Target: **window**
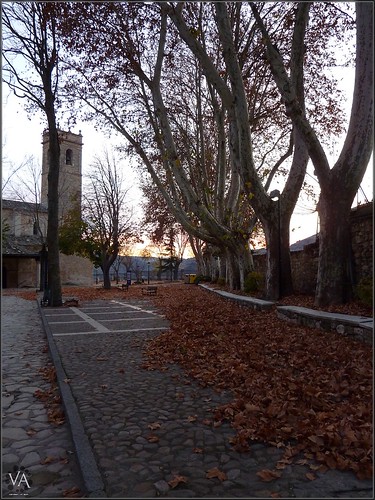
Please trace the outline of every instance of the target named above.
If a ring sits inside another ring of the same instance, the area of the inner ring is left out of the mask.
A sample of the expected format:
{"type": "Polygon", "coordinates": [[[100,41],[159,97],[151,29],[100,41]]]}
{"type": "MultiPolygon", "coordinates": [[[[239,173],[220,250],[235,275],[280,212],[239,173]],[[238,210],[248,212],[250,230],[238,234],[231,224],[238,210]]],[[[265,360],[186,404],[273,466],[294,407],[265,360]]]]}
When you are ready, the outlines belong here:
{"type": "Polygon", "coordinates": [[[67,149],[66,152],[66,164],[68,165],[72,165],[73,155],[73,151],[71,149],[67,149]]]}

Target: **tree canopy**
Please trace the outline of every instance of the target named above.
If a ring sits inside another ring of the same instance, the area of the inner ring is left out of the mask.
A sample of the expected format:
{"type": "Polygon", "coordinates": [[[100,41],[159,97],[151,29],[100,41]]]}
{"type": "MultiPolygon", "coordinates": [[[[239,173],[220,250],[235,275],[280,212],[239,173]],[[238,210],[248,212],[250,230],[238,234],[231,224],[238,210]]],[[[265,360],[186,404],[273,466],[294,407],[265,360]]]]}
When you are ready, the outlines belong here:
{"type": "MultiPolygon", "coordinates": [[[[260,219],[265,230],[269,255],[267,294],[274,299],[278,294],[279,265],[283,270],[285,283],[291,283],[289,251],[289,221],[303,183],[308,154],[300,135],[285,112],[264,53],[262,38],[259,34],[249,5],[242,3],[175,3],[155,4],[132,3],[82,4],[65,3],[68,19],[80,19],[80,23],[62,23],[61,29],[68,47],[76,55],[72,67],[82,75],[78,85],[71,79],[74,91],[92,110],[86,117],[104,120],[120,132],[128,142],[128,151],[136,156],[147,169],[170,210],[188,233],[218,247],[232,270],[232,286],[243,286],[244,273],[252,267],[247,243],[256,218],[260,219]],[[286,176],[279,206],[267,195],[272,182],[280,175],[286,176]],[[281,206],[282,252],[279,256],[278,210],[281,206]]],[[[308,99],[308,110],[320,129],[338,133],[342,130],[340,109],[330,80],[323,74],[318,85],[312,83],[315,78],[314,72],[327,56],[321,49],[321,35],[331,36],[333,23],[343,23],[334,8],[325,17],[320,8],[314,8],[314,21],[321,29],[308,30],[308,9],[302,4],[284,4],[264,6],[262,13],[270,22],[278,19],[273,30],[278,49],[286,54],[292,79],[295,83],[301,105],[308,99]],[[324,103],[319,99],[323,91],[328,96],[324,103]],[[308,75],[308,85],[304,85],[303,76],[308,75]],[[334,106],[336,114],[326,112],[334,106]],[[309,70],[303,74],[303,66],[309,70]]]]}
{"type": "MultiPolygon", "coordinates": [[[[317,302],[345,300],[336,288],[347,279],[340,270],[334,293],[329,292],[330,285],[324,275],[328,270],[334,245],[342,246],[344,236],[335,240],[330,234],[328,219],[342,228],[325,202],[338,184],[336,200],[345,191],[345,204],[336,203],[338,214],[347,213],[372,149],[369,119],[372,115],[372,68],[370,62],[372,28],[371,7],[346,3],[304,2],[102,2],[65,2],[56,5],[56,28],[63,52],[65,93],[75,110],[73,114],[115,130],[125,139],[123,149],[149,177],[169,212],[188,234],[214,249],[233,288],[243,288],[245,276],[253,268],[249,241],[257,220],[262,224],[267,246],[266,296],[272,300],[293,292],[289,247],[290,219],[303,186],[309,157],[313,161],[322,191],[319,204],[322,230],[317,302]],[[357,74],[352,116],[345,145],[339,160],[341,167],[328,168],[327,153],[345,126],[340,91],[331,70],[337,62],[339,49],[345,45],[346,64],[352,64],[355,52],[357,74]],[[355,47],[352,42],[355,31],[357,35],[355,47]],[[272,194],[278,191],[277,204],[272,194]]],[[[349,256],[345,252],[340,259],[342,269],[349,256]]]]}

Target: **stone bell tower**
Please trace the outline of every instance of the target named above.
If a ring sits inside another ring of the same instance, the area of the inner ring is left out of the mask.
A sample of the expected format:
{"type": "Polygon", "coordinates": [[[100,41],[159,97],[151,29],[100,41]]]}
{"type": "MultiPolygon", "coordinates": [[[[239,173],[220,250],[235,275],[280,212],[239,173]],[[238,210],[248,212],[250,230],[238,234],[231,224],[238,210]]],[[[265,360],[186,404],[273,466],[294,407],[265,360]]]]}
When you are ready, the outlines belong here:
{"type": "MultiPolygon", "coordinates": [[[[70,131],[63,131],[59,130],[60,149],[59,194],[59,220],[60,224],[69,211],[76,206],[81,212],[82,176],[82,147],[83,145],[81,132],[75,134],[70,131]]],[[[91,261],[87,258],[76,255],[66,255],[60,252],[60,273],[62,285],[71,285],[90,286],[93,281],[91,261]]],[[[48,206],[48,181],[49,159],[49,132],[44,130],[42,141],[43,150],[42,165],[41,202],[42,205],[48,206]]]]}
{"type": "MultiPolygon", "coordinates": [[[[60,145],[60,161],[59,184],[59,219],[62,220],[75,205],[81,210],[82,178],[82,147],[83,145],[81,132],[75,134],[70,131],[59,131],[60,145]]],[[[43,132],[42,146],[43,144],[42,169],[41,204],[48,206],[48,181],[49,159],[49,132],[47,130],[43,132]]]]}

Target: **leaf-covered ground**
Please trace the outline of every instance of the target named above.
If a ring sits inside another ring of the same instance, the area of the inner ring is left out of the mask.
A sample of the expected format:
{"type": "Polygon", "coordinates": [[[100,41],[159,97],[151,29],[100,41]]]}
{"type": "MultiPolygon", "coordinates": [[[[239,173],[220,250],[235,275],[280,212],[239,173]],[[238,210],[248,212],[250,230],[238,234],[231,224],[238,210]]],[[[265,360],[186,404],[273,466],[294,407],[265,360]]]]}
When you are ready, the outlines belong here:
{"type": "MultiPolygon", "coordinates": [[[[159,286],[157,297],[142,297],[141,285],[132,285],[127,293],[115,287],[111,290],[95,287],[63,287],[64,298],[75,297],[80,301],[117,298],[151,299],[163,310],[171,324],[170,330],[149,341],[144,364],[148,369],[166,368],[169,363],[177,363],[201,384],[219,391],[224,389],[232,391],[233,401],[216,409],[214,426],[225,420],[229,420],[237,433],[231,444],[239,451],[248,451],[252,441],[266,442],[285,449],[284,457],[277,465],[278,471],[268,471],[271,478],[277,478],[284,467],[295,459],[299,463],[307,463],[313,459],[318,465],[309,465],[313,469],[322,471],[332,468],[354,471],[359,478],[372,478],[372,407],[373,401],[372,346],[335,334],[288,323],[277,318],[275,311],[259,312],[235,304],[193,285],[172,284],[159,286]]],[[[344,313],[370,316],[369,310],[355,303],[329,310],[344,313]]],[[[282,302],[311,308],[313,299],[308,297],[291,297],[282,302]]],[[[14,290],[3,290],[30,300],[37,298],[35,291],[14,290]]]]}
{"type": "Polygon", "coordinates": [[[229,420],[238,433],[231,443],[238,451],[246,451],[254,440],[285,448],[285,458],[277,465],[280,470],[292,461],[293,456],[303,453],[306,460],[315,459],[320,465],[319,470],[330,468],[354,471],[359,478],[372,478],[372,348],[368,345],[331,333],[287,323],[277,318],[275,312],[259,312],[239,306],[195,286],[177,285],[160,289],[155,301],[171,322],[171,329],[150,341],[146,352],[148,369],[154,369],[177,363],[204,386],[210,386],[217,390],[230,389],[234,396],[232,402],[216,409],[215,425],[224,420],[229,420]]]}

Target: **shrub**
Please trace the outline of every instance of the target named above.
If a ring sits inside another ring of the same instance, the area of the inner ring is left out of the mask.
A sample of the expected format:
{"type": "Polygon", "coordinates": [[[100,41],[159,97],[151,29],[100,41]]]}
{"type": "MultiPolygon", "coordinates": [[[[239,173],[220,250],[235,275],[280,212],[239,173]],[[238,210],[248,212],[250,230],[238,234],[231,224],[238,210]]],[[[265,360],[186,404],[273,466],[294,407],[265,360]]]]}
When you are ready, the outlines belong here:
{"type": "Polygon", "coordinates": [[[197,275],[194,280],[194,284],[197,284],[201,282],[211,282],[211,278],[210,276],[202,275],[197,275]]]}
{"type": "Polygon", "coordinates": [[[263,276],[260,272],[252,271],[246,276],[244,284],[244,291],[247,293],[257,292],[263,288],[263,276]]]}
{"type": "Polygon", "coordinates": [[[223,277],[219,277],[217,280],[218,287],[219,286],[225,286],[226,282],[225,278],[223,277]]]}
{"type": "Polygon", "coordinates": [[[356,287],[355,292],[356,297],[362,302],[367,305],[372,305],[373,301],[373,281],[371,277],[367,277],[360,280],[360,281],[356,287]]]}

